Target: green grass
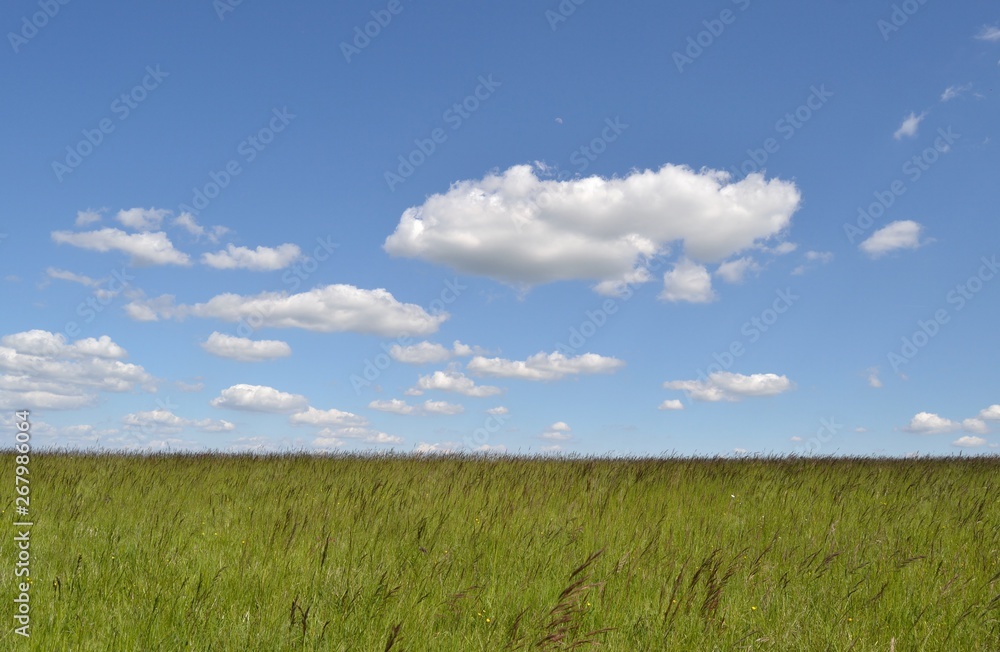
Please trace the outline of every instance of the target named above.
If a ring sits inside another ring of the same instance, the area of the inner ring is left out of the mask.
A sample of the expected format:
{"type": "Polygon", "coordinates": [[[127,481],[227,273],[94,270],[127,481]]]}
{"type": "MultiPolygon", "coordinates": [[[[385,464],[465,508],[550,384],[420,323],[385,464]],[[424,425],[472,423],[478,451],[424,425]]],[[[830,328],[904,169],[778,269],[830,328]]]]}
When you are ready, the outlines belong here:
{"type": "MultiPolygon", "coordinates": [[[[889,651],[951,651],[1000,650],[1000,507],[997,500],[999,458],[891,460],[842,459],[642,460],[425,457],[196,456],[48,455],[32,456],[32,638],[16,637],[8,614],[0,648],[54,651],[252,650],[471,651],[588,649],[593,641],[605,650],[698,650],[889,651]]],[[[2,605],[12,615],[15,592],[11,528],[3,537],[2,605]]],[[[13,455],[3,454],[1,463],[13,470],[13,455]]],[[[11,497],[3,517],[15,521],[11,497]]]]}

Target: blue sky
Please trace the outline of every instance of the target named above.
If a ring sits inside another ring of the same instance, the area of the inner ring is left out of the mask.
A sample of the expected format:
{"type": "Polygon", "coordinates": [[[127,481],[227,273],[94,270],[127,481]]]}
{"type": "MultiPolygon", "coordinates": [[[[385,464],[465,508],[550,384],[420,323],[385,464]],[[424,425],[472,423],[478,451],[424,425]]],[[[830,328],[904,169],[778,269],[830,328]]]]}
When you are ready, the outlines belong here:
{"type": "Polygon", "coordinates": [[[998,228],[997,137],[1000,13],[986,3],[767,3],[725,0],[681,7],[580,1],[437,5],[399,0],[336,6],[320,3],[209,2],[98,7],[47,1],[10,3],[4,11],[7,132],[0,248],[0,410],[31,409],[38,443],[61,447],[145,450],[447,450],[609,454],[993,454],[1000,443],[998,228]]]}

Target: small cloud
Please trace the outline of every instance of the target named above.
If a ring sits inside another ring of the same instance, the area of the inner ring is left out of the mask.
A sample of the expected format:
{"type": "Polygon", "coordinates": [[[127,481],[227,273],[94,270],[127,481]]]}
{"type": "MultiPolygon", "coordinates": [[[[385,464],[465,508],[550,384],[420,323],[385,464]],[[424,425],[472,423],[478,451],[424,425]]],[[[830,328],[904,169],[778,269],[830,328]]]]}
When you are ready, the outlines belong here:
{"type": "Polygon", "coordinates": [[[196,236],[196,241],[200,241],[201,237],[206,237],[212,243],[217,243],[220,237],[229,231],[228,227],[220,226],[214,226],[208,229],[199,224],[194,216],[187,212],[183,212],[173,219],[171,225],[182,228],[192,235],[196,236]]]}
{"type": "Polygon", "coordinates": [[[870,387],[875,388],[881,388],[883,384],[879,377],[879,367],[872,367],[867,370],[868,376],[868,383],[870,387]]]}
{"type": "Polygon", "coordinates": [[[913,137],[917,135],[920,124],[928,113],[925,111],[918,115],[912,112],[904,118],[902,124],[893,134],[894,139],[899,140],[905,137],[913,137]]]}
{"type": "Polygon", "coordinates": [[[807,251],[804,255],[806,263],[795,268],[792,272],[793,275],[801,275],[808,271],[816,265],[824,265],[830,263],[834,258],[834,254],[831,252],[807,251]]]}
{"type": "Polygon", "coordinates": [[[474,374],[500,378],[511,378],[535,381],[552,381],[575,376],[595,374],[611,374],[625,366],[625,361],[592,353],[585,353],[575,357],[567,357],[559,351],[547,354],[542,352],[529,356],[525,361],[476,356],[467,365],[467,370],[474,374]]]}
{"type": "Polygon", "coordinates": [[[465,409],[463,405],[450,403],[442,401],[425,400],[421,406],[414,406],[401,399],[393,399],[385,400],[374,400],[369,403],[368,407],[379,411],[401,415],[454,415],[463,413],[465,409]]]}
{"type": "Polygon", "coordinates": [[[557,117],[556,116],[555,121],[558,124],[562,124],[564,123],[563,118],[559,117],[557,117]]]}
{"type": "Polygon", "coordinates": [[[216,269],[245,269],[255,271],[273,271],[285,268],[301,257],[301,249],[296,245],[286,243],[273,248],[263,246],[259,246],[252,250],[246,247],[239,247],[229,244],[226,249],[213,253],[204,253],[201,262],[216,269]]]}
{"type": "Polygon", "coordinates": [[[975,436],[970,436],[966,435],[952,442],[952,445],[961,448],[973,448],[980,447],[986,444],[987,440],[981,437],[975,436]]]}
{"type": "Polygon", "coordinates": [[[1000,26],[994,25],[992,26],[988,25],[984,25],[981,29],[975,36],[975,39],[993,42],[1000,41],[1000,26]]]}
{"type": "Polygon", "coordinates": [[[211,334],[201,346],[207,352],[215,356],[243,362],[256,362],[276,359],[290,356],[292,351],[289,345],[283,341],[273,340],[253,340],[224,334],[216,331],[211,334]]]}
{"type": "Polygon", "coordinates": [[[713,301],[717,298],[711,287],[711,276],[705,267],[686,259],[682,259],[675,264],[672,270],[664,274],[664,288],[659,297],[667,301],[676,302],[706,303],[713,301]]]}
{"type": "Polygon", "coordinates": [[[455,370],[449,370],[443,371],[439,370],[430,375],[420,376],[416,385],[403,393],[409,396],[419,396],[429,390],[437,390],[453,392],[472,397],[485,397],[497,395],[504,391],[499,387],[487,385],[477,385],[474,380],[455,370]]]}
{"type": "Polygon", "coordinates": [[[989,432],[989,428],[985,421],[977,418],[967,418],[962,421],[962,426],[963,430],[977,434],[986,434],[989,432]]]}
{"type": "Polygon", "coordinates": [[[552,441],[567,441],[572,438],[571,429],[569,425],[562,421],[556,422],[549,426],[540,436],[541,439],[552,441]]]}
{"type": "Polygon", "coordinates": [[[69,271],[63,270],[57,268],[49,267],[46,271],[46,275],[50,279],[62,280],[77,283],[89,287],[98,287],[101,282],[86,276],[73,273],[69,271]]]}
{"type": "Polygon", "coordinates": [[[929,240],[921,241],[923,226],[914,221],[907,220],[893,222],[873,233],[870,237],[859,244],[859,248],[873,258],[877,258],[889,252],[900,249],[915,249],[927,244],[929,240]]]}
{"type": "Polygon", "coordinates": [[[388,352],[393,359],[403,363],[416,365],[443,362],[455,357],[469,356],[486,352],[479,347],[466,345],[456,340],[450,349],[440,344],[424,341],[408,346],[397,344],[392,345],[388,352]]]}
{"type": "Polygon", "coordinates": [[[498,407],[491,408],[486,410],[487,413],[494,416],[498,416],[505,415],[509,413],[509,408],[502,406],[496,406],[498,407]]]}
{"type": "Polygon", "coordinates": [[[704,378],[696,380],[666,381],[663,388],[684,391],[690,400],[713,402],[724,401],[734,402],[746,397],[760,397],[777,395],[791,390],[795,385],[785,376],[771,373],[746,375],[729,372],[715,372],[704,378]]]}
{"type": "Polygon", "coordinates": [[[985,420],[1000,420],[1000,404],[994,404],[980,411],[978,418],[985,420]]]}
{"type": "Polygon", "coordinates": [[[917,434],[940,434],[950,432],[960,428],[960,424],[933,413],[925,412],[920,412],[914,416],[908,426],[904,427],[903,430],[909,432],[917,434]]]}
{"type": "Polygon", "coordinates": [[[672,410],[670,411],[682,410],[684,409],[684,405],[680,400],[676,399],[669,399],[664,401],[658,406],[658,410],[672,410]]]}
{"type": "Polygon", "coordinates": [[[735,284],[742,283],[747,272],[759,273],[761,267],[751,257],[744,257],[738,259],[726,262],[722,264],[716,269],[715,274],[727,282],[735,284]]]}
{"type": "Polygon", "coordinates": [[[307,425],[346,428],[351,427],[363,427],[369,425],[365,418],[353,413],[336,409],[322,410],[309,406],[305,410],[291,415],[288,421],[294,425],[307,425]]]}
{"type": "Polygon", "coordinates": [[[270,387],[245,384],[236,384],[222,391],[219,397],[212,400],[210,404],[214,407],[249,411],[278,413],[285,412],[292,412],[306,407],[308,403],[304,396],[286,393],[270,387]]]}
{"type": "Polygon", "coordinates": [[[75,221],[75,226],[80,227],[84,227],[97,222],[100,222],[102,218],[102,211],[87,210],[78,212],[75,221]]]}
{"type": "Polygon", "coordinates": [[[803,437],[799,436],[792,436],[791,438],[790,436],[790,441],[795,442],[799,442],[803,441],[803,437]]]}
{"type": "Polygon", "coordinates": [[[966,84],[949,86],[942,94],[940,100],[942,102],[946,102],[960,96],[964,92],[969,91],[972,87],[972,82],[966,84]]]}
{"type": "Polygon", "coordinates": [[[123,225],[133,230],[141,232],[145,232],[158,230],[163,220],[170,212],[170,210],[149,208],[150,209],[136,208],[121,210],[116,215],[115,219],[123,225]]]}

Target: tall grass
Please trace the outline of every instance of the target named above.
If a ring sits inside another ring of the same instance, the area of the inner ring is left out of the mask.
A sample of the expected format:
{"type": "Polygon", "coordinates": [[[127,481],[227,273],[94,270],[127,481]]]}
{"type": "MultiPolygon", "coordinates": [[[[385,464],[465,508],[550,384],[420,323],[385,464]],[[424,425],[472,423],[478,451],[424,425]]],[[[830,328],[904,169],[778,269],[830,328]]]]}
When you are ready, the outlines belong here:
{"type": "MultiPolygon", "coordinates": [[[[14,636],[12,618],[0,637],[0,648],[54,651],[254,650],[471,651],[591,649],[619,650],[1000,651],[1000,510],[997,499],[999,458],[933,459],[554,459],[505,457],[120,455],[47,453],[32,459],[32,639],[14,636]]],[[[9,614],[15,596],[11,544],[6,540],[0,594],[9,614]]]]}

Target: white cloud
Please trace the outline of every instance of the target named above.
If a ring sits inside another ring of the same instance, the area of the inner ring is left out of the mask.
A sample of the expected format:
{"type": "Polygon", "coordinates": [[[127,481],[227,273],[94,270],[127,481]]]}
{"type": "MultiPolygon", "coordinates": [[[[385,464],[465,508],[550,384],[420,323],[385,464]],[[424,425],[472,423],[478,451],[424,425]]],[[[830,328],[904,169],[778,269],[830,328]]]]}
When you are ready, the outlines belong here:
{"type": "Polygon", "coordinates": [[[171,212],[165,209],[155,209],[131,208],[133,209],[121,210],[117,213],[115,218],[118,222],[130,229],[137,231],[144,232],[153,231],[159,229],[165,217],[171,212]]]}
{"type": "Polygon", "coordinates": [[[754,174],[731,184],[727,173],[714,170],[694,171],[687,166],[666,165],[658,170],[634,171],[623,177],[606,179],[598,176],[562,181],[540,178],[532,166],[521,165],[477,179],[455,182],[446,193],[430,196],[423,204],[407,209],[383,248],[392,255],[418,258],[450,266],[460,271],[523,286],[571,279],[596,280],[599,291],[612,292],[617,285],[633,280],[647,258],[667,251],[669,243],[682,241],[684,256],[703,262],[718,262],[775,236],[788,227],[801,198],[795,184],[754,174]]]}
{"type": "Polygon", "coordinates": [[[831,252],[807,251],[804,255],[807,261],[814,262],[819,262],[825,264],[831,262],[835,255],[831,252]]]}
{"type": "Polygon", "coordinates": [[[425,414],[456,415],[464,412],[464,406],[458,404],[454,404],[443,401],[438,401],[426,400],[423,404],[422,409],[425,414]]]}
{"type": "Polygon", "coordinates": [[[1000,26],[992,25],[994,26],[984,25],[976,35],[975,38],[979,40],[991,41],[992,42],[1000,41],[1000,26]]]}
{"type": "Polygon", "coordinates": [[[408,395],[419,395],[428,390],[439,390],[453,392],[472,397],[486,397],[503,393],[499,387],[484,385],[476,385],[474,381],[458,371],[454,370],[441,371],[439,370],[430,375],[420,376],[415,387],[408,391],[408,395]]]}
{"type": "Polygon", "coordinates": [[[968,83],[963,85],[957,85],[949,86],[942,94],[940,99],[943,103],[960,96],[960,94],[969,90],[972,88],[972,83],[968,83]]]}
{"type": "Polygon", "coordinates": [[[886,253],[899,249],[915,249],[927,243],[919,241],[923,227],[919,223],[907,220],[893,222],[873,233],[870,237],[859,244],[859,248],[874,259],[886,253]]]}
{"type": "Polygon", "coordinates": [[[971,448],[980,447],[986,444],[987,440],[981,437],[975,436],[967,436],[960,437],[960,438],[952,442],[952,445],[961,448],[971,448]]]}
{"type": "Polygon", "coordinates": [[[171,225],[182,228],[195,237],[199,242],[202,237],[206,237],[212,243],[217,243],[220,237],[230,230],[226,227],[217,225],[207,229],[198,223],[194,216],[187,212],[183,212],[173,219],[171,225]]]}
{"type": "Polygon", "coordinates": [[[984,420],[976,418],[967,418],[962,421],[962,427],[964,431],[980,434],[985,434],[989,432],[989,427],[984,420]]]}
{"type": "Polygon", "coordinates": [[[746,375],[723,371],[710,374],[707,379],[697,380],[667,381],[663,385],[666,389],[681,390],[692,400],[715,402],[720,401],[737,401],[745,397],[760,397],[777,395],[791,390],[795,385],[785,376],[771,373],[746,375]]]}
{"type": "Polygon", "coordinates": [[[881,388],[883,384],[879,377],[879,371],[878,367],[872,367],[867,370],[868,374],[868,382],[870,387],[875,388],[881,388]]]}
{"type": "Polygon", "coordinates": [[[154,299],[139,299],[127,305],[126,311],[134,320],[149,321],[164,318],[181,319],[189,315],[232,322],[246,321],[258,327],[283,328],[297,328],[320,332],[359,332],[394,337],[431,334],[436,331],[441,323],[450,316],[446,313],[431,315],[418,305],[400,303],[385,289],[365,290],[349,285],[338,284],[315,288],[307,292],[290,295],[285,292],[265,292],[255,295],[222,294],[214,297],[207,302],[191,305],[175,305],[173,297],[167,294],[154,299]]]}
{"type": "Polygon", "coordinates": [[[296,411],[306,407],[309,403],[304,396],[285,393],[271,387],[245,384],[237,384],[223,390],[218,397],[211,401],[212,407],[249,411],[279,413],[296,411]]]}
{"type": "Polygon", "coordinates": [[[759,273],[762,267],[749,257],[744,257],[723,263],[716,269],[715,274],[727,282],[737,284],[743,282],[745,275],[749,272],[759,273]]]}
{"type": "Polygon", "coordinates": [[[63,334],[40,330],[33,330],[0,337],[0,409],[46,408],[51,409],[72,409],[94,404],[101,392],[132,392],[139,388],[149,391],[155,391],[155,380],[141,366],[122,362],[127,355],[126,351],[107,336],[82,339],[70,344],[63,334]]]}
{"type": "Polygon", "coordinates": [[[398,344],[393,344],[389,350],[389,355],[395,360],[409,364],[418,364],[439,363],[455,357],[468,356],[482,351],[479,347],[473,347],[463,344],[459,341],[455,341],[451,349],[437,343],[423,341],[405,347],[398,344]]]}
{"type": "Polygon", "coordinates": [[[46,276],[51,279],[62,280],[77,283],[89,287],[95,287],[99,286],[100,282],[87,276],[73,273],[69,271],[51,267],[46,268],[46,276]]]}
{"type": "Polygon", "coordinates": [[[985,420],[1000,420],[1000,404],[995,404],[984,409],[979,413],[978,418],[985,420]]]}
{"type": "Polygon", "coordinates": [[[567,376],[587,374],[612,373],[625,366],[625,362],[615,358],[589,353],[570,358],[559,352],[548,353],[540,352],[522,361],[476,356],[467,365],[467,370],[473,374],[503,378],[514,378],[537,381],[559,380],[567,376]]]}
{"type": "Polygon", "coordinates": [[[161,408],[156,410],[133,413],[125,416],[122,420],[126,431],[133,430],[140,430],[144,435],[159,434],[175,434],[191,428],[210,433],[231,432],[236,428],[230,421],[209,419],[191,420],[179,417],[169,410],[161,408]]]}
{"type": "Polygon", "coordinates": [[[792,436],[791,438],[790,436],[790,441],[795,442],[799,442],[803,441],[803,437],[799,436],[792,436]]]}
{"type": "Polygon", "coordinates": [[[380,411],[402,415],[407,415],[415,413],[416,408],[405,401],[401,399],[394,398],[387,400],[374,400],[369,403],[368,407],[380,411]]]}
{"type": "Polygon", "coordinates": [[[322,410],[310,406],[304,411],[295,413],[290,416],[289,420],[291,424],[335,427],[359,427],[367,425],[367,419],[354,413],[334,409],[322,410]]]}
{"type": "Polygon", "coordinates": [[[400,399],[392,399],[388,400],[373,400],[367,407],[381,411],[402,415],[454,415],[464,412],[464,406],[441,401],[426,400],[421,406],[413,406],[400,399]]]}
{"type": "Polygon", "coordinates": [[[807,263],[796,267],[792,272],[793,275],[802,275],[812,267],[811,263],[822,265],[830,263],[834,258],[834,254],[831,252],[807,251],[804,256],[807,263]]]}
{"type": "Polygon", "coordinates": [[[549,441],[567,441],[572,439],[571,429],[569,425],[562,421],[551,424],[539,437],[542,439],[549,441]]]}
{"type": "Polygon", "coordinates": [[[205,342],[201,344],[202,348],[209,353],[216,356],[244,362],[253,362],[276,359],[290,356],[292,352],[290,346],[286,342],[275,340],[260,340],[256,341],[225,334],[216,331],[211,334],[205,342]]]}
{"type": "Polygon", "coordinates": [[[355,440],[371,444],[398,444],[403,443],[403,438],[368,428],[356,426],[349,426],[336,428],[325,428],[320,431],[313,443],[317,446],[322,448],[337,447],[347,444],[345,440],[355,440]]]}
{"type": "Polygon", "coordinates": [[[687,259],[682,259],[675,264],[672,270],[664,274],[664,288],[659,298],[669,301],[676,302],[684,301],[695,303],[712,302],[716,297],[711,286],[711,276],[705,267],[697,264],[687,259]]]}
{"type": "Polygon", "coordinates": [[[498,416],[505,415],[509,413],[509,409],[503,406],[498,406],[496,407],[487,409],[486,412],[491,415],[498,416]]]}
{"type": "Polygon", "coordinates": [[[82,232],[56,231],[51,234],[52,240],[59,244],[69,244],[76,247],[100,252],[119,251],[130,255],[132,264],[137,266],[164,265],[170,264],[186,266],[190,264],[190,256],[175,249],[164,232],[148,232],[129,234],[115,228],[105,228],[97,231],[82,232]]]}
{"type": "Polygon", "coordinates": [[[908,432],[920,434],[940,434],[953,431],[960,428],[960,424],[933,413],[925,412],[920,412],[914,416],[908,426],[904,427],[903,430],[908,432]]]}
{"type": "Polygon", "coordinates": [[[685,407],[681,401],[677,399],[669,399],[663,401],[658,408],[660,410],[683,410],[685,407]]]}
{"type": "Polygon", "coordinates": [[[84,227],[97,222],[100,222],[102,218],[101,211],[85,210],[87,211],[78,211],[75,221],[75,226],[80,227],[84,227]]]}
{"type": "Polygon", "coordinates": [[[916,136],[921,122],[926,116],[928,112],[922,112],[919,116],[912,111],[908,116],[904,117],[903,121],[900,126],[893,135],[894,139],[899,140],[905,137],[912,137],[916,136]]]}
{"type": "Polygon", "coordinates": [[[274,248],[259,246],[252,250],[246,247],[239,247],[229,244],[226,249],[213,253],[204,253],[201,262],[216,269],[245,269],[255,271],[273,271],[285,268],[302,256],[298,245],[285,243],[274,248]]]}

